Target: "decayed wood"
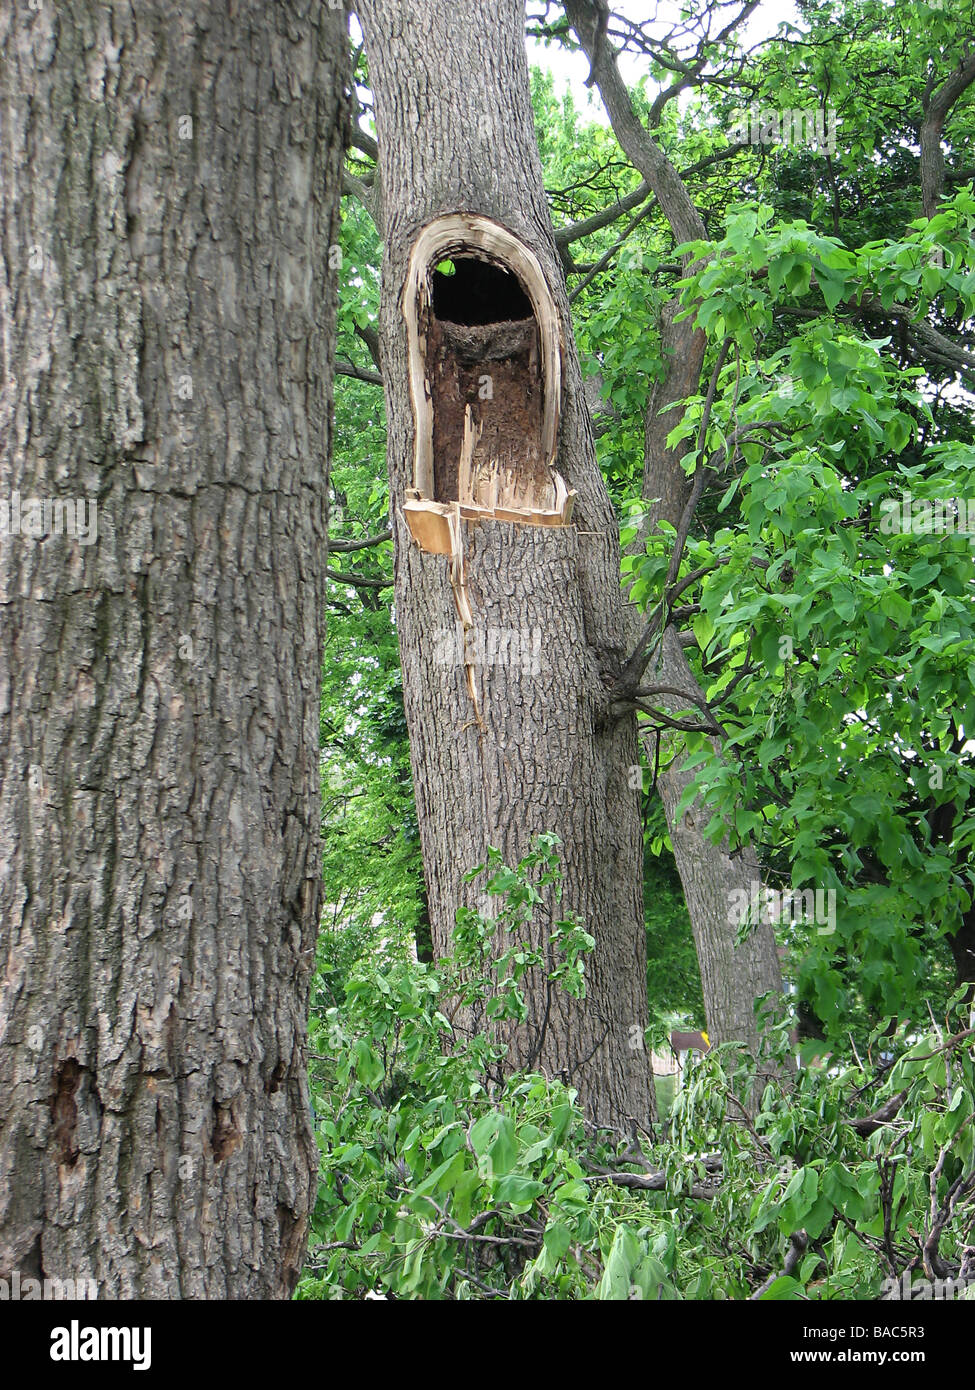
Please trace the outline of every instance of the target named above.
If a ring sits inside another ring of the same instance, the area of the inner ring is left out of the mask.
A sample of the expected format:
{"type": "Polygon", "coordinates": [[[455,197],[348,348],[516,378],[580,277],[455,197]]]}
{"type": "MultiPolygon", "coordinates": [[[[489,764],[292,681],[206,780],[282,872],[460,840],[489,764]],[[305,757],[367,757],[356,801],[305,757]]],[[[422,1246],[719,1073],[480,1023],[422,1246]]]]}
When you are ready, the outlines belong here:
{"type": "Polygon", "coordinates": [[[517,470],[505,469],[505,486],[501,481],[502,464],[497,461],[479,471],[475,479],[472,473],[473,451],[482,427],[474,422],[469,405],[464,416],[464,432],[458,468],[459,503],[442,503],[423,498],[417,488],[407,490],[404,512],[414,538],[422,549],[432,554],[451,554],[455,547],[449,519],[455,515],[469,522],[488,520],[506,521],[518,524],[554,526],[567,525],[571,519],[576,492],[568,489],[559,474],[553,469],[549,495],[542,498],[530,496],[529,501],[550,504],[539,506],[502,506],[498,498],[518,494],[517,470]]]}
{"type": "Polygon", "coordinates": [[[525,525],[560,526],[570,522],[574,495],[553,467],[561,397],[561,332],[552,297],[535,255],[507,229],[485,217],[454,213],[436,219],[421,230],[412,249],[402,303],[408,331],[408,354],[411,396],[416,424],[413,483],[419,501],[408,501],[404,509],[412,534],[421,548],[436,554],[449,553],[446,517],[439,509],[451,504],[436,494],[436,469],[434,465],[434,404],[430,361],[432,301],[431,275],[434,264],[452,255],[476,255],[517,275],[533,308],[534,318],[474,326],[445,322],[436,324],[436,339],[464,364],[486,365],[524,354],[541,369],[542,401],[540,440],[526,439],[522,456],[473,459],[484,421],[474,421],[470,405],[465,408],[457,474],[458,496],[464,520],[503,520],[525,525]]]}
{"type": "Polygon", "coordinates": [[[442,321],[442,331],[447,342],[460,359],[472,363],[499,360],[510,357],[530,347],[535,335],[535,320],[514,320],[479,326],[458,325],[447,321],[442,321]]]}
{"type": "MultiPolygon", "coordinates": [[[[543,393],[542,449],[546,465],[554,466],[561,395],[561,338],[559,320],[542,269],[534,253],[505,227],[487,217],[470,213],[450,213],[433,219],[423,227],[413,244],[401,306],[407,324],[410,389],[417,424],[413,483],[425,497],[433,497],[433,429],[429,387],[425,375],[425,334],[431,310],[430,270],[438,262],[458,254],[480,254],[484,259],[517,275],[531,303],[540,338],[543,393]]],[[[458,326],[452,327],[452,334],[464,333],[458,326]]]]}
{"type": "Polygon", "coordinates": [[[459,500],[461,504],[473,501],[472,482],[472,468],[474,448],[480,429],[475,427],[471,409],[469,404],[465,410],[464,429],[464,436],[461,450],[458,473],[459,500]]]}

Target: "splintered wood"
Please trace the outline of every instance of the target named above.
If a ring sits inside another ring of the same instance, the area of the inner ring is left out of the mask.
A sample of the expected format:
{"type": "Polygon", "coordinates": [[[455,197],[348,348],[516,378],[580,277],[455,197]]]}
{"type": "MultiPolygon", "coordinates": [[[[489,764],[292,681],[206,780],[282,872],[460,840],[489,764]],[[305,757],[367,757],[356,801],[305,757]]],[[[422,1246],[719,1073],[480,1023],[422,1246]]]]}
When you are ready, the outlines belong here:
{"type": "Polygon", "coordinates": [[[545,514],[555,511],[557,501],[556,474],[541,465],[536,441],[529,437],[525,439],[521,459],[512,456],[514,451],[496,452],[478,448],[484,431],[483,418],[475,422],[471,405],[466,405],[458,474],[459,502],[491,514],[495,519],[523,521],[533,511],[545,514]]]}
{"type": "Polygon", "coordinates": [[[465,680],[468,694],[473,707],[476,722],[479,728],[484,728],[479,705],[474,677],[474,662],[470,659],[469,644],[469,635],[474,626],[474,619],[467,590],[463,548],[463,529],[461,524],[460,503],[453,503],[448,516],[448,522],[451,544],[451,565],[450,578],[456,608],[463,632],[465,680]]]}

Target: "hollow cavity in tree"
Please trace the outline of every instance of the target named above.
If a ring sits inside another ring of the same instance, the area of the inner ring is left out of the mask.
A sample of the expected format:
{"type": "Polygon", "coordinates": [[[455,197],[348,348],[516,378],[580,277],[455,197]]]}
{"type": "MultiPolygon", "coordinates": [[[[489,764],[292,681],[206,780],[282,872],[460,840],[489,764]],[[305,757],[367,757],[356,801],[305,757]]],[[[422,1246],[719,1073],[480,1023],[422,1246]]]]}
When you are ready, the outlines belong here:
{"type": "Polygon", "coordinates": [[[413,536],[424,550],[458,556],[461,521],[505,521],[531,525],[561,526],[570,523],[574,496],[554,467],[561,392],[562,357],[558,316],[541,267],[532,252],[506,228],[479,215],[455,213],[434,220],[421,230],[413,249],[401,306],[407,323],[411,396],[416,426],[413,487],[407,491],[404,511],[413,536]]]}

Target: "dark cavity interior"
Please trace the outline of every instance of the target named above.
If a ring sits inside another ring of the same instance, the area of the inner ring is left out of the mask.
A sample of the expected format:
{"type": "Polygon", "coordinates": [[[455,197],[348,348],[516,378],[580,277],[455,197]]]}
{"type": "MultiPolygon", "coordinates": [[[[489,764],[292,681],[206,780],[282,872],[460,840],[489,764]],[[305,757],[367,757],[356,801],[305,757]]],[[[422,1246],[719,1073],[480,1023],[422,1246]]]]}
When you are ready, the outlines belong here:
{"type": "Polygon", "coordinates": [[[431,390],[433,414],[434,493],[437,502],[459,501],[485,507],[542,508],[553,506],[554,486],[540,451],[543,398],[538,327],[529,298],[516,274],[476,257],[458,256],[431,270],[431,310],[426,337],[426,374],[431,390]]]}
{"type": "Polygon", "coordinates": [[[482,326],[508,321],[533,318],[531,303],[516,275],[500,267],[474,257],[458,257],[444,264],[453,266],[453,274],[446,274],[437,268],[432,275],[433,314],[441,321],[466,326],[482,326]]]}

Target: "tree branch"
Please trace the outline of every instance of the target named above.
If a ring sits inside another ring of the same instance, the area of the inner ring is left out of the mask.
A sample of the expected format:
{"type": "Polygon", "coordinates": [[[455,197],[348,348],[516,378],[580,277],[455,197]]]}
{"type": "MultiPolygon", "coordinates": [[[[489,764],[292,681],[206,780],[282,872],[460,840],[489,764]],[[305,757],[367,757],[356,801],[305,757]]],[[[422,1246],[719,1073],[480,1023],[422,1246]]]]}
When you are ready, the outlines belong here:
{"type": "MultiPolygon", "coordinates": [[[[612,204],[605,209],[588,217],[566,225],[555,232],[556,244],[562,252],[573,242],[590,236],[637,208],[649,198],[657,198],[644,178],[634,191],[612,204]]],[[[718,163],[731,159],[751,146],[743,142],[737,142],[698,161],[679,172],[679,176],[682,180],[718,163]]]]}
{"type": "Polygon", "coordinates": [[[606,0],[565,0],[565,11],[591,66],[591,78],[598,87],[616,137],[627,156],[656,196],[678,242],[706,239],[705,226],[682,182],[680,175],[658,146],[637,116],[618,70],[615,52],[605,39],[606,0]]]}
{"type": "Polygon", "coordinates": [[[380,544],[391,539],[393,531],[389,528],[374,536],[359,540],[351,541],[336,539],[329,539],[329,553],[346,553],[360,550],[380,544]]]}
{"type": "Polygon", "coordinates": [[[335,371],[337,375],[349,377],[354,379],[381,386],[383,385],[383,379],[379,373],[366,369],[358,367],[353,363],[339,358],[335,363],[335,371]]]}
{"type": "Polygon", "coordinates": [[[891,1121],[897,1114],[907,1098],[908,1090],[903,1090],[891,1098],[875,1111],[868,1116],[846,1120],[847,1124],[862,1136],[867,1137],[891,1121]]]}
{"type": "Polygon", "coordinates": [[[750,1297],[750,1301],[759,1300],[772,1286],[779,1278],[792,1276],[808,1246],[809,1239],[804,1229],[794,1233],[790,1237],[789,1247],[782,1270],[779,1274],[773,1273],[750,1297]]]}
{"type": "Polygon", "coordinates": [[[376,590],[381,590],[393,587],[394,580],[390,579],[376,579],[362,576],[349,572],[336,571],[326,567],[326,573],[328,577],[336,582],[350,585],[354,587],[376,590]]]}

